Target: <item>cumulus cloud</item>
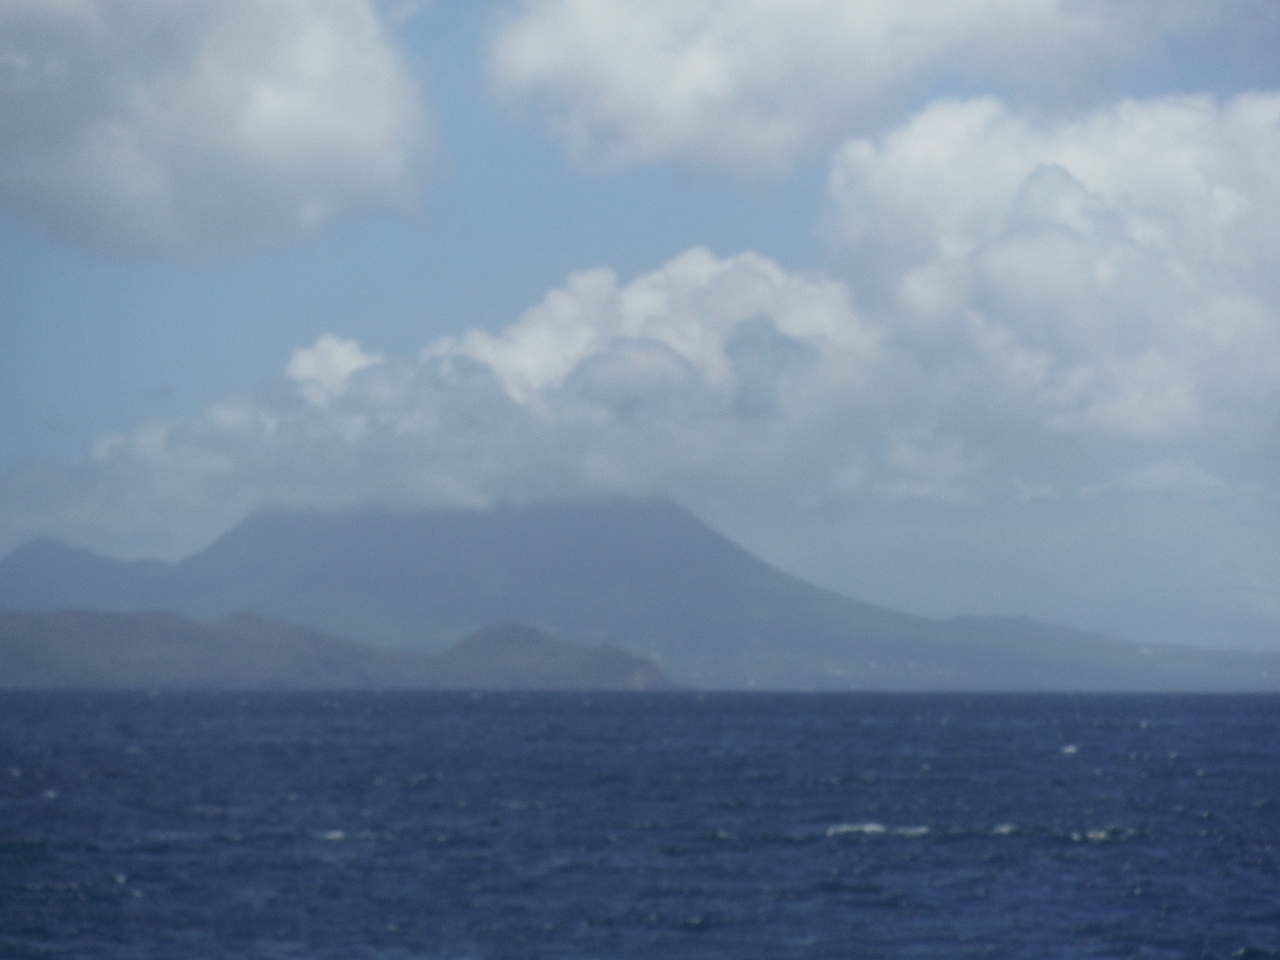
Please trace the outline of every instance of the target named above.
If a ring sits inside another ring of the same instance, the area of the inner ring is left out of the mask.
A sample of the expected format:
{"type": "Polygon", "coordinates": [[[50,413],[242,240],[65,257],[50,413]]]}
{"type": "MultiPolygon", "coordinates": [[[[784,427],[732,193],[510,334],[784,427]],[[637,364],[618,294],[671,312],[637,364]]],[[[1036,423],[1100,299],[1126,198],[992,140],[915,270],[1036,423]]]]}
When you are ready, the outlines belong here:
{"type": "Polygon", "coordinates": [[[382,361],[380,356],[365,353],[356,340],[344,340],[328,334],[318,339],[312,347],[295,349],[285,371],[285,376],[296,384],[301,395],[315,405],[323,407],[347,391],[352,375],[382,361]]]}
{"type": "Polygon", "coordinates": [[[783,169],[805,150],[880,127],[922,94],[950,85],[1008,88],[1037,101],[1057,103],[1099,95],[1099,77],[1117,66],[1157,53],[1168,37],[1200,37],[1246,21],[1271,37],[1280,33],[1280,19],[1264,0],[864,0],[524,0],[495,30],[489,52],[489,73],[500,96],[531,108],[580,160],[612,166],[672,158],[711,168],[755,175],[783,169]]]}
{"type": "Polygon", "coordinates": [[[874,408],[880,340],[850,308],[843,285],[821,276],[790,273],[752,253],[724,259],[697,248],[623,286],[603,268],[574,275],[507,329],[493,335],[479,330],[433,342],[417,359],[383,359],[366,354],[357,343],[328,336],[294,354],[281,381],[269,391],[221,401],[192,423],[146,425],[129,434],[103,439],[93,460],[73,469],[14,473],[0,492],[5,540],[44,531],[136,552],[196,543],[262,503],[333,505],[372,502],[407,505],[471,504],[581,494],[709,491],[721,486],[772,495],[793,485],[821,484],[833,473],[853,485],[862,469],[857,438],[874,408]]]}
{"type": "Polygon", "coordinates": [[[417,92],[398,53],[368,0],[36,0],[11,0],[0,5],[0,206],[63,239],[114,253],[204,252],[293,238],[349,211],[402,207],[414,201],[416,171],[426,146],[427,128],[417,92]]]}
{"type": "Polygon", "coordinates": [[[1200,96],[1125,102],[1074,121],[1032,120],[991,99],[937,103],[883,138],[852,140],[837,153],[830,178],[831,230],[860,305],[921,368],[923,382],[949,390],[951,429],[1007,446],[1004,459],[1031,463],[1030,445],[1046,448],[1046,438],[1133,451],[1209,444],[1223,462],[1246,450],[1272,450],[1280,383],[1280,114],[1280,94],[1249,94],[1223,102],[1200,96]]]}

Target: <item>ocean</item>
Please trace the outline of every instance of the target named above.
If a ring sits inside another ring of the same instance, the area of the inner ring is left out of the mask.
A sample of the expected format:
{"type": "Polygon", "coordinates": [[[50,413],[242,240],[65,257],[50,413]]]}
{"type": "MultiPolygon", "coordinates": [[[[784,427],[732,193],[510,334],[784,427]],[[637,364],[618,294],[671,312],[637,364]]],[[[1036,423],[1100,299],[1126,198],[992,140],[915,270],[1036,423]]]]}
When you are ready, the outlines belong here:
{"type": "Polygon", "coordinates": [[[1035,958],[1280,958],[1280,698],[1269,696],[745,694],[30,693],[0,694],[0,958],[24,958],[433,958],[1035,958]]]}

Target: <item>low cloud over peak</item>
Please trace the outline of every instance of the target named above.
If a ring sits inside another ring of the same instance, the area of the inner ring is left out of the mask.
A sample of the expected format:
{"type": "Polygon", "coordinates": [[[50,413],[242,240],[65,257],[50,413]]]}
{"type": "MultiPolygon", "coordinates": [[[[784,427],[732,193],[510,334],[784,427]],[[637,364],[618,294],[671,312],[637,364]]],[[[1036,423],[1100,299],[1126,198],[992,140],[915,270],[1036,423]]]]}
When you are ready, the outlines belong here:
{"type": "Polygon", "coordinates": [[[1256,258],[1280,259],[1267,211],[1280,215],[1280,198],[1246,149],[1228,166],[1213,161],[1220,144],[1268,134],[1269,102],[1254,98],[1221,105],[1189,100],[1129,106],[1069,127],[1038,129],[991,101],[937,105],[882,140],[853,142],[836,157],[831,193],[848,276],[788,271],[754,252],[723,258],[697,247],[624,285],[606,268],[574,274],[505,330],[441,337],[415,358],[383,358],[332,334],[295,351],[278,386],[218,403],[194,422],[149,426],[100,442],[96,459],[74,469],[9,477],[3,492],[5,540],[46,532],[134,552],[189,548],[263,503],[330,506],[374,502],[408,506],[485,503],[584,494],[665,492],[691,503],[737,504],[743,510],[778,499],[839,511],[860,503],[922,501],[959,507],[1140,492],[1201,496],[1275,485],[1247,466],[1270,442],[1267,400],[1280,384],[1275,285],[1256,258]],[[1163,176],[1187,190],[1186,205],[1217,217],[1218,240],[1205,245],[1178,203],[1146,203],[1129,183],[1168,151],[1203,161],[1163,176]],[[974,189],[988,192],[983,216],[928,202],[933,154],[958,157],[952,179],[973,171],[974,189]],[[1228,223],[1212,200],[1232,191],[1251,198],[1228,223]],[[1109,124],[1135,125],[1142,137],[1093,136],[1109,124]]]}
{"type": "Polygon", "coordinates": [[[172,553],[197,522],[208,537],[255,506],[268,503],[329,506],[367,502],[413,505],[470,504],[581,494],[711,490],[733,476],[732,486],[763,491],[783,488],[817,456],[842,461],[857,450],[813,434],[839,418],[839,408],[857,409],[872,390],[880,344],[850,308],[842,285],[820,275],[792,274],[754,253],[723,259],[698,248],[623,286],[605,269],[575,275],[504,331],[441,338],[415,359],[382,359],[366,353],[357,342],[328,335],[293,354],[282,383],[257,395],[228,398],[191,423],[144,426],[129,434],[103,439],[93,461],[54,476],[19,473],[7,479],[1,500],[9,540],[38,529],[134,552],[155,546],[172,553]]]}

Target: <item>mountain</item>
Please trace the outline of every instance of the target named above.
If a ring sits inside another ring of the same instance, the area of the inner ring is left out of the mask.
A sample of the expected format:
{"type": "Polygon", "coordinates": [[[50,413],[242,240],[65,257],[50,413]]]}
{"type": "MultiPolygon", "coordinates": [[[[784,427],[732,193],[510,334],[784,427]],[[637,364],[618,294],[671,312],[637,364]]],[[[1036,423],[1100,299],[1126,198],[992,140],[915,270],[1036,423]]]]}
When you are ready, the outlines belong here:
{"type": "Polygon", "coordinates": [[[722,688],[1011,690],[1195,690],[1280,689],[1280,655],[1136,645],[1017,618],[930,619],[899,613],[824,591],[771,567],[667,500],[590,501],[412,513],[368,511],[337,513],[267,511],[251,517],[203,551],[175,564],[117,561],[48,541],[32,542],[0,561],[0,609],[82,608],[121,611],[163,609],[208,621],[240,610],[389,648],[436,653],[479,627],[497,622],[523,622],[583,645],[606,643],[654,661],[676,681],[693,686],[722,688]]]}
{"type": "Polygon", "coordinates": [[[510,624],[482,629],[440,655],[378,649],[249,614],[239,614],[205,625],[168,612],[118,613],[56,610],[24,613],[0,613],[0,688],[235,689],[504,689],[661,690],[675,686],[650,662],[608,647],[587,648],[559,641],[531,628],[510,624]]]}

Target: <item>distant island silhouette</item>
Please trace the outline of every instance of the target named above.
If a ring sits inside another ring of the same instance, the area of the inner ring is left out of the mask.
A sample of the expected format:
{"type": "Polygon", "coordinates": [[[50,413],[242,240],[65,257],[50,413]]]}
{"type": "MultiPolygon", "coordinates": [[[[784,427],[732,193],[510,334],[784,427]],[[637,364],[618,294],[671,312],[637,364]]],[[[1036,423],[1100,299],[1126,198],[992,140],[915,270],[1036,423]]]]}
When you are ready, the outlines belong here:
{"type": "Polygon", "coordinates": [[[676,686],[651,662],[607,646],[585,647],[557,640],[538,630],[517,624],[496,625],[475,632],[439,655],[383,650],[245,613],[204,625],[167,612],[114,613],[64,610],[0,614],[0,688],[238,689],[664,690],[676,686]]]}
{"type": "MultiPolygon", "coordinates": [[[[467,650],[486,651],[508,665],[488,678],[516,686],[539,673],[516,649],[473,638],[455,650],[448,649],[478,629],[501,623],[534,625],[562,642],[647,660],[675,684],[708,689],[959,690],[1280,690],[1280,654],[1137,644],[1017,617],[925,618],[870,605],[813,586],[758,559],[670,501],[654,498],[594,500],[415,512],[360,510],[337,512],[268,510],[253,515],[202,551],[177,563],[122,561],[48,540],[32,541],[0,561],[0,611],[76,610],[138,614],[160,610],[202,623],[228,643],[240,643],[255,630],[232,616],[245,611],[267,620],[365,644],[394,656],[441,654],[435,670],[459,661],[467,650]]],[[[547,671],[557,657],[530,637],[525,654],[542,648],[547,671]]],[[[586,683],[592,668],[578,658],[579,682],[586,683]]],[[[627,673],[622,660],[608,668],[627,673]]]]}

